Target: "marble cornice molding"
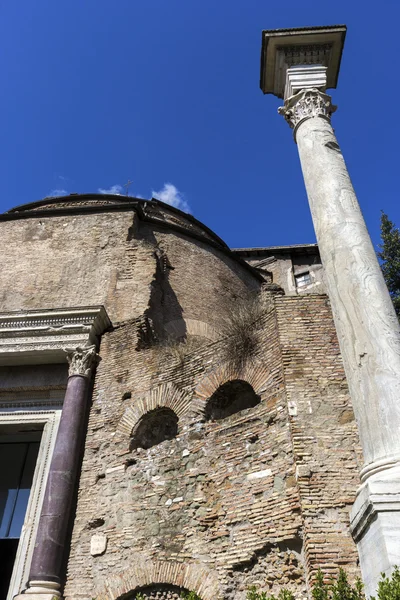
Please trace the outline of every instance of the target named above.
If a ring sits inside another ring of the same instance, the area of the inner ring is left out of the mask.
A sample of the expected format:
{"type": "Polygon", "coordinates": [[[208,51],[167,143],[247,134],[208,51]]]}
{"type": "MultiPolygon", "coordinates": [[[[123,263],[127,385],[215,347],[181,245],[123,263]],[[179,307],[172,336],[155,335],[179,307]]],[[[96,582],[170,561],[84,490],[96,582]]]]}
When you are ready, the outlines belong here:
{"type": "Polygon", "coordinates": [[[0,365],[7,365],[57,363],[64,362],[66,358],[66,349],[96,346],[102,333],[112,325],[103,305],[80,307],[0,313],[0,365]]]}

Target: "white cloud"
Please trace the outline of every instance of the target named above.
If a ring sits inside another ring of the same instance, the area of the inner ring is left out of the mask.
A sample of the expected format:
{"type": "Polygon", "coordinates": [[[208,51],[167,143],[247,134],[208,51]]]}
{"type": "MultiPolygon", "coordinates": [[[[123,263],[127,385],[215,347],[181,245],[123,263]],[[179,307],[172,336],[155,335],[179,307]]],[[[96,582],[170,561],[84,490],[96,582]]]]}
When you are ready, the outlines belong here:
{"type": "Polygon", "coordinates": [[[53,197],[62,196],[68,195],[68,191],[64,189],[53,189],[52,191],[51,189],[49,196],[53,197]]]}
{"type": "MultiPolygon", "coordinates": [[[[171,183],[165,183],[163,187],[158,191],[152,190],[152,197],[157,199],[181,210],[190,213],[191,211],[190,207],[183,194],[171,183]]],[[[109,194],[126,195],[123,185],[116,184],[107,189],[103,188],[98,188],[98,192],[102,194],[109,194]]],[[[133,193],[128,195],[137,198],[143,198],[143,196],[133,193]]]]}
{"type": "Polygon", "coordinates": [[[169,183],[165,183],[162,189],[158,191],[152,191],[152,196],[157,199],[168,204],[185,212],[191,212],[189,205],[185,199],[183,195],[173,184],[169,183]]]}
{"type": "Polygon", "coordinates": [[[98,188],[98,192],[101,194],[112,194],[125,195],[124,193],[123,186],[118,184],[114,184],[116,185],[112,185],[109,189],[98,188]]]}

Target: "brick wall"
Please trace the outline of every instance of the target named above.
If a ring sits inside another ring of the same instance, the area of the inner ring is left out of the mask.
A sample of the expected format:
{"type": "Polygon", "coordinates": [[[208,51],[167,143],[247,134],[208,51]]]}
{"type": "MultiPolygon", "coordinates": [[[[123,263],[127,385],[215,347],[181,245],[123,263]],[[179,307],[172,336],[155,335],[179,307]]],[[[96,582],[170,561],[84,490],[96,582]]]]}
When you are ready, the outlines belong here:
{"type": "Polygon", "coordinates": [[[282,584],[304,593],[305,584],[301,558],[302,549],[300,508],[284,392],[275,312],[271,306],[260,327],[258,352],[243,371],[235,373],[234,368],[221,364],[222,343],[207,343],[188,355],[182,364],[168,354],[162,358],[162,369],[158,371],[160,349],[149,348],[138,352],[131,351],[135,338],[133,328],[125,327],[104,336],[101,348],[102,361],[98,369],[81,478],[66,590],[66,598],[91,598],[109,586],[128,591],[123,579],[133,566],[161,561],[200,565],[212,573],[210,585],[223,597],[244,597],[250,584],[277,590],[282,584]],[[186,392],[189,409],[180,419],[178,437],[150,449],[129,451],[129,436],[118,427],[123,415],[152,389],[170,382],[186,392]],[[198,408],[204,398],[211,395],[226,378],[251,380],[262,401],[258,405],[220,421],[206,422],[198,408]],[[108,546],[105,555],[92,557],[89,550],[93,533],[107,536],[108,546]],[[91,525],[99,516],[105,521],[94,532],[91,525]]]}
{"type": "Polygon", "coordinates": [[[134,212],[49,217],[0,223],[4,251],[0,298],[0,311],[104,304],[114,325],[102,338],[80,480],[65,591],[67,600],[115,599],[142,586],[159,583],[195,590],[203,600],[222,598],[244,600],[249,584],[277,593],[283,585],[292,589],[299,598],[305,595],[318,566],[333,574],[343,564],[352,575],[358,574],[356,550],[348,531],[348,514],[357,487],[360,450],[330,308],[326,296],[274,296],[268,291],[260,293],[265,311],[254,326],[257,341],[254,352],[241,366],[226,360],[225,322],[237,303],[260,290],[260,281],[237,260],[203,241],[139,220],[134,212]],[[180,422],[177,436],[154,447],[131,449],[131,434],[138,422],[160,404],[176,412],[180,422]],[[228,381],[246,381],[260,401],[253,406],[216,422],[205,419],[207,401],[228,381]],[[185,337],[186,344],[175,343],[185,337]]]}
{"type": "Polygon", "coordinates": [[[362,464],[358,436],[328,298],[316,295],[304,297],[277,297],[277,314],[283,362],[285,385],[289,410],[297,479],[300,493],[303,522],[304,552],[307,570],[311,579],[319,566],[327,573],[337,573],[338,566],[344,567],[351,576],[359,575],[357,551],[349,532],[349,512],[355,497],[355,492],[360,483],[358,474],[362,464]]]}
{"type": "Polygon", "coordinates": [[[66,598],[89,597],[114,588],[119,595],[145,583],[146,565],[161,563],[202,566],[208,574],[208,588],[201,593],[228,598],[244,598],[249,585],[276,592],[283,586],[293,589],[298,597],[306,595],[306,587],[319,567],[332,574],[343,565],[352,577],[358,574],[356,549],[348,532],[348,514],[358,483],[358,441],[328,301],[324,296],[276,297],[276,309],[270,303],[258,331],[259,343],[257,353],[241,373],[220,363],[223,342],[208,343],[188,353],[182,362],[167,353],[160,358],[160,349],[151,348],[132,354],[133,325],[105,335],[101,347],[102,360],[96,379],[93,408],[90,419],[66,589],[66,598]],[[258,405],[220,421],[205,423],[200,414],[184,413],[177,438],[150,449],[129,451],[129,436],[118,427],[125,412],[140,402],[145,405],[146,392],[171,382],[187,394],[186,401],[195,410],[226,378],[251,380],[262,401],[258,405]],[[91,537],[96,534],[107,536],[108,544],[105,555],[92,557],[89,552],[91,537]],[[93,530],[97,516],[105,521],[93,530]]]}

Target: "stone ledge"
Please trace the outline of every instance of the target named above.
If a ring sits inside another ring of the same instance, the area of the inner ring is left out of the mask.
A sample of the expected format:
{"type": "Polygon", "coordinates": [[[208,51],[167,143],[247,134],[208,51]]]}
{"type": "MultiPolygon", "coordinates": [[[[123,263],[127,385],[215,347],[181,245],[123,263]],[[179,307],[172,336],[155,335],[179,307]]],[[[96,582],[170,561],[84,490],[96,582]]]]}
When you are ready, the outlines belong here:
{"type": "Polygon", "coordinates": [[[66,358],[65,348],[81,347],[95,344],[98,338],[111,324],[105,309],[102,305],[80,307],[0,313],[0,365],[38,364],[43,363],[56,363],[65,362],[66,358]]]}

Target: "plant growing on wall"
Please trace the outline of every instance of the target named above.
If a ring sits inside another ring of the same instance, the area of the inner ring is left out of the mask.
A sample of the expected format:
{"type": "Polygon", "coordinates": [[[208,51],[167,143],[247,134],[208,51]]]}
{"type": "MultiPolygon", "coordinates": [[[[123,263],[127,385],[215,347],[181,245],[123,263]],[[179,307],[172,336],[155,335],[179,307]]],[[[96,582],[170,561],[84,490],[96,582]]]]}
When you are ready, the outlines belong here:
{"type": "Polygon", "coordinates": [[[201,598],[193,591],[185,592],[183,591],[180,596],[182,600],[201,600],[201,598]]]}

